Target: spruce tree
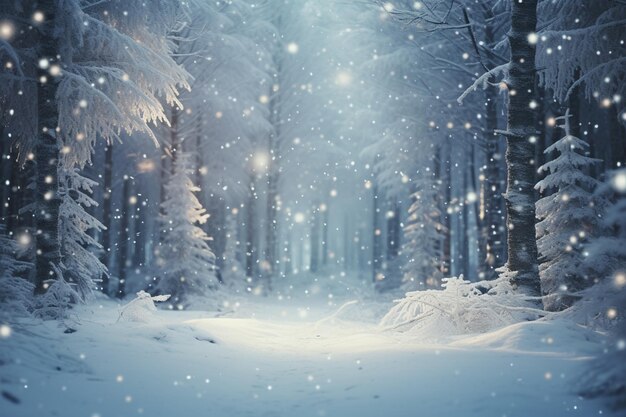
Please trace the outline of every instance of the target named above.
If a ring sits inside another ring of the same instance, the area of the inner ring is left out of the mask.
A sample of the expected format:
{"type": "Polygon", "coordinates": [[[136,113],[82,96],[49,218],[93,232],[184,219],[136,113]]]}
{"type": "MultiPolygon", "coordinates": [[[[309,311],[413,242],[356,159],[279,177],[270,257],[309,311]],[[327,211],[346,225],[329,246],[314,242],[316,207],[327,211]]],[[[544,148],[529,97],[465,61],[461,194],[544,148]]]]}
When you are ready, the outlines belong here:
{"type": "Polygon", "coordinates": [[[195,195],[199,188],[193,184],[190,178],[194,173],[190,155],[184,152],[179,152],[174,163],[174,171],[165,187],[166,197],[162,205],[163,214],[161,220],[163,231],[163,238],[159,246],[157,264],[160,269],[160,278],[156,288],[157,293],[172,295],[171,301],[181,306],[189,300],[189,296],[194,295],[203,296],[216,289],[219,284],[216,274],[215,256],[207,242],[212,239],[198,225],[204,224],[209,216],[195,195]]]}
{"type": "Polygon", "coordinates": [[[584,245],[598,230],[599,210],[593,191],[599,182],[586,174],[587,170],[600,161],[583,155],[590,145],[571,134],[569,109],[565,117],[559,119],[564,121],[565,136],[546,149],[544,153],[549,154],[557,150],[559,156],[540,167],[540,172],[548,172],[547,176],[534,187],[543,194],[554,189],[554,193],[547,195],[536,203],[537,217],[541,220],[536,226],[541,265],[539,269],[544,308],[549,311],[557,311],[570,307],[578,297],[576,293],[593,283],[583,270],[585,260],[584,245]]]}

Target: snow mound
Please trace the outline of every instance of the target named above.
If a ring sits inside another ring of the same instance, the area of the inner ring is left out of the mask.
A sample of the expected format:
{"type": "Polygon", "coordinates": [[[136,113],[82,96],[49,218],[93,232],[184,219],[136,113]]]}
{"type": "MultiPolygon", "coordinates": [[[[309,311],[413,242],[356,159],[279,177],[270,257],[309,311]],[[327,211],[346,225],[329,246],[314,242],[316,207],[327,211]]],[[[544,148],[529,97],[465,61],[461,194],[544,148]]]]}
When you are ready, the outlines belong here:
{"type": "Polygon", "coordinates": [[[508,276],[504,276],[496,280],[472,283],[463,279],[462,275],[458,277],[442,279],[443,290],[432,290],[409,292],[402,300],[396,300],[397,304],[384,316],[380,323],[384,330],[401,332],[429,339],[451,336],[486,333],[519,322],[544,316],[546,312],[536,308],[536,304],[530,299],[515,293],[508,276]]]}
{"type": "Polygon", "coordinates": [[[157,310],[154,301],[161,302],[167,301],[170,297],[170,295],[164,295],[152,296],[148,293],[144,291],[140,291],[136,293],[137,297],[124,306],[121,310],[117,321],[136,322],[146,323],[149,322],[154,318],[154,314],[157,310]]]}
{"type": "Polygon", "coordinates": [[[551,353],[553,354],[578,356],[583,355],[590,357],[596,353],[604,338],[601,334],[581,327],[567,320],[559,319],[539,319],[541,320],[527,321],[517,323],[486,333],[462,338],[449,344],[452,347],[470,348],[516,352],[551,353]]]}

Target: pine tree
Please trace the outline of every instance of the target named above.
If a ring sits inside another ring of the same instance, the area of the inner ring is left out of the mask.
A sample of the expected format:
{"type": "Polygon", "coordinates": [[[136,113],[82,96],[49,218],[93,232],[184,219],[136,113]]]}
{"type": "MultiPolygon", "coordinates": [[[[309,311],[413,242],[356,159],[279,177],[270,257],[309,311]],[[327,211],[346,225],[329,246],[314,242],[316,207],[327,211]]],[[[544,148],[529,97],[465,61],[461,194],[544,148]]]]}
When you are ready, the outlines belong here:
{"type": "Polygon", "coordinates": [[[624,265],[626,265],[626,169],[622,168],[609,174],[608,182],[599,187],[597,194],[599,199],[607,203],[603,207],[602,219],[600,224],[604,232],[590,243],[588,250],[587,268],[600,280],[618,272],[624,273],[624,265]]]}
{"type": "Polygon", "coordinates": [[[1,42],[0,53],[10,59],[2,66],[10,69],[10,81],[3,80],[0,87],[0,103],[12,112],[0,111],[0,118],[19,155],[20,164],[31,158],[34,162],[35,196],[32,206],[37,233],[35,237],[35,292],[44,294],[50,286],[50,280],[59,270],[62,274],[61,234],[59,167],[63,158],[66,167],[83,167],[90,162],[96,140],[100,138],[108,141],[119,140],[122,133],[142,132],[156,140],[151,123],[168,121],[161,102],[177,103],[178,87],[188,88],[186,71],[169,57],[170,44],[166,38],[169,28],[177,24],[177,11],[185,6],[177,0],[158,1],[147,8],[144,3],[102,2],[88,4],[80,1],[49,0],[25,2],[3,2],[3,16],[17,26],[11,43],[1,42]],[[9,117],[19,111],[20,117],[9,117]]]}
{"type": "Polygon", "coordinates": [[[576,293],[592,283],[588,276],[582,271],[585,260],[583,248],[586,241],[598,231],[599,208],[595,201],[593,191],[599,182],[584,172],[600,161],[583,155],[590,145],[571,134],[568,110],[564,119],[565,136],[545,150],[546,155],[558,150],[560,156],[540,167],[540,172],[548,172],[546,177],[534,187],[542,193],[551,190],[555,192],[539,200],[536,205],[537,216],[541,221],[535,226],[538,238],[537,243],[542,262],[539,269],[544,308],[549,311],[557,311],[570,307],[578,297],[576,293]]]}
{"type": "Polygon", "coordinates": [[[422,178],[417,185],[417,190],[412,196],[413,202],[409,209],[408,224],[404,228],[405,243],[402,248],[402,253],[407,260],[404,269],[404,282],[415,282],[433,287],[437,287],[442,277],[440,269],[441,263],[441,255],[440,250],[441,246],[443,226],[439,221],[440,213],[437,203],[437,188],[432,179],[428,178],[422,178]]]}
{"type": "Polygon", "coordinates": [[[194,173],[189,153],[179,152],[174,163],[174,171],[165,187],[167,197],[162,204],[163,214],[161,220],[164,229],[162,241],[159,246],[157,263],[161,271],[156,291],[162,294],[171,294],[173,302],[180,305],[187,301],[190,295],[206,295],[210,291],[215,290],[219,284],[216,274],[215,256],[207,243],[211,238],[197,225],[205,223],[209,216],[194,194],[200,189],[193,184],[190,178],[194,173]]]}
{"type": "Polygon", "coordinates": [[[96,283],[108,274],[107,268],[99,259],[95,251],[103,250],[102,245],[87,232],[94,230],[104,230],[104,225],[84,209],[99,205],[91,197],[93,187],[97,186],[97,182],[81,176],[77,168],[66,169],[62,167],[59,174],[59,192],[61,197],[60,214],[60,225],[62,270],[66,280],[72,285],[83,300],[90,295],[97,285],[96,283]]]}

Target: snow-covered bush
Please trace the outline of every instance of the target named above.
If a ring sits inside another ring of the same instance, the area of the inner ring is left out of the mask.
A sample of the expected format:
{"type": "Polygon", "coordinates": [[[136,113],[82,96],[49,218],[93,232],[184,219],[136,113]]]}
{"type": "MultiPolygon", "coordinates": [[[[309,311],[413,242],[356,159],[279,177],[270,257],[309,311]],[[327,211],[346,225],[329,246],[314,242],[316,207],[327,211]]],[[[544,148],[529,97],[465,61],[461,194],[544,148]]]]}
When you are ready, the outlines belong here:
{"type": "Polygon", "coordinates": [[[542,317],[546,313],[536,308],[536,300],[516,293],[509,276],[503,274],[496,280],[472,283],[463,279],[463,276],[442,279],[443,290],[432,290],[409,292],[402,300],[396,300],[397,304],[382,318],[380,325],[387,330],[394,330],[421,336],[433,338],[465,334],[474,334],[488,332],[517,322],[542,317]]]}
{"type": "Polygon", "coordinates": [[[136,293],[137,297],[124,306],[120,312],[118,321],[139,322],[145,323],[150,321],[157,309],[154,302],[162,302],[167,301],[170,297],[170,295],[166,295],[152,296],[148,293],[144,291],[140,291],[136,293]]]}
{"type": "Polygon", "coordinates": [[[67,318],[67,313],[71,306],[80,302],[81,298],[72,285],[66,281],[63,272],[65,269],[63,265],[58,266],[51,263],[51,267],[55,274],[56,278],[45,281],[46,292],[40,295],[36,296],[34,306],[33,313],[35,316],[45,320],[54,320],[67,318]]]}
{"type": "Polygon", "coordinates": [[[14,240],[7,236],[3,225],[0,225],[0,316],[5,314],[12,317],[29,314],[33,306],[33,284],[27,280],[18,276],[33,266],[31,264],[18,260],[18,246],[14,240]]]}

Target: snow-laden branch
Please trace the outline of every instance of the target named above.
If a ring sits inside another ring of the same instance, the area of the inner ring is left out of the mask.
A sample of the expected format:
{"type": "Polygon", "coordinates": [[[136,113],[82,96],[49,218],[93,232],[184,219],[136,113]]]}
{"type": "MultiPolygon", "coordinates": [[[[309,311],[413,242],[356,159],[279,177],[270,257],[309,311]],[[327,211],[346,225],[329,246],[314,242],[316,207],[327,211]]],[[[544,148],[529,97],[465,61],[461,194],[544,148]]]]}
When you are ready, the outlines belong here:
{"type": "Polygon", "coordinates": [[[493,77],[503,76],[501,77],[506,79],[509,69],[509,63],[507,63],[496,67],[480,76],[469,88],[465,90],[462,94],[457,100],[458,104],[463,104],[464,99],[470,94],[475,91],[480,87],[484,89],[488,88],[489,84],[489,80],[493,77]]]}

